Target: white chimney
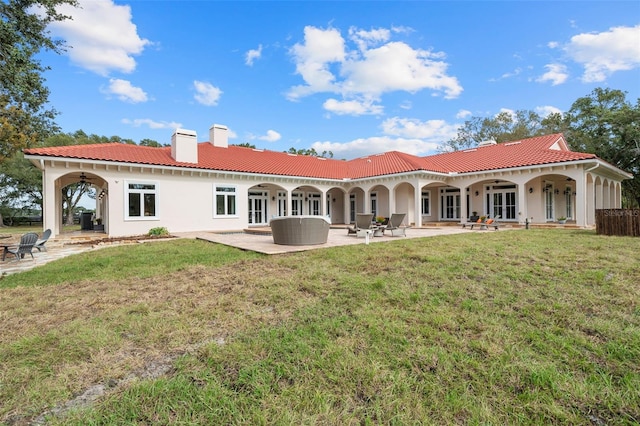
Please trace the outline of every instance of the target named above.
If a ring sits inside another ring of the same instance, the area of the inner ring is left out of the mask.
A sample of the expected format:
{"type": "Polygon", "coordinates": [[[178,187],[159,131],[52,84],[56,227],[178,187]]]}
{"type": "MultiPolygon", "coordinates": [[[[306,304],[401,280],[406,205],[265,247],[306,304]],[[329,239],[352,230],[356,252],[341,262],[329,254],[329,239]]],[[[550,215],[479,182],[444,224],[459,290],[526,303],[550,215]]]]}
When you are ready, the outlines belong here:
{"type": "Polygon", "coordinates": [[[214,124],[210,127],[209,132],[210,143],[216,147],[228,148],[228,129],[226,126],[218,124],[214,124]]]}
{"type": "Polygon", "coordinates": [[[171,146],[171,154],[174,160],[179,162],[194,163],[198,163],[198,157],[197,136],[194,130],[176,129],[172,135],[171,146]]]}

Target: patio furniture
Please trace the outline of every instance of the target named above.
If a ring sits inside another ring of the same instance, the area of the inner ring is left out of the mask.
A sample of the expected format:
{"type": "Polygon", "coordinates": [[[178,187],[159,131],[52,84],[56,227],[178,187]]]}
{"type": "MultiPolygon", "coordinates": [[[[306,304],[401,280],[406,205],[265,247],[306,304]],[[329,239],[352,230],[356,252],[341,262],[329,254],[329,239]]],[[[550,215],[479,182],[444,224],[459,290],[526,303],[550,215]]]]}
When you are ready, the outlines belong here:
{"type": "Polygon", "coordinates": [[[286,245],[312,245],[323,244],[327,242],[330,226],[330,222],[328,218],[321,216],[284,216],[271,219],[270,223],[273,239],[275,244],[286,245]]]}
{"type": "Polygon", "coordinates": [[[389,222],[385,228],[385,231],[390,230],[392,236],[406,236],[406,229],[409,226],[402,226],[402,222],[403,222],[407,213],[395,213],[390,216],[389,222]]]}
{"type": "Polygon", "coordinates": [[[497,231],[502,224],[497,220],[501,217],[499,215],[495,218],[491,218],[487,217],[483,219],[479,219],[475,222],[471,222],[463,223],[462,226],[464,229],[468,225],[472,231],[474,226],[478,226],[480,230],[488,230],[489,227],[493,227],[497,231]]]}
{"type": "Polygon", "coordinates": [[[373,220],[374,214],[366,213],[356,213],[356,222],[354,226],[348,228],[348,234],[355,234],[356,237],[365,237],[368,235],[373,234],[373,220]]]}
{"type": "Polygon", "coordinates": [[[2,259],[4,261],[7,254],[13,254],[17,260],[24,258],[25,254],[30,254],[34,260],[35,259],[32,252],[34,245],[38,239],[38,234],[30,232],[23,235],[22,236],[18,245],[16,246],[11,246],[5,245],[4,247],[2,259]]]}
{"type": "Polygon", "coordinates": [[[39,252],[43,250],[46,252],[47,250],[45,246],[46,241],[47,242],[51,235],[52,231],[50,229],[46,229],[48,230],[45,230],[42,236],[38,239],[34,245],[34,248],[38,250],[39,252]]]}

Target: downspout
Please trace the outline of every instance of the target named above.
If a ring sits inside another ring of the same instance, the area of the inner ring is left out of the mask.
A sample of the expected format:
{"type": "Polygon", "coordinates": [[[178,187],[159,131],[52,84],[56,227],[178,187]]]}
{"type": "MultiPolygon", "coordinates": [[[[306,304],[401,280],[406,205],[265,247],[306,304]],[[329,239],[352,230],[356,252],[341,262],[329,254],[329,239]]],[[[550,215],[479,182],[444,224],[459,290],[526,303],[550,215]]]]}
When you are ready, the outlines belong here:
{"type": "Polygon", "coordinates": [[[600,163],[596,163],[596,165],[589,169],[585,170],[585,173],[590,172],[596,169],[600,166],[600,163]]]}

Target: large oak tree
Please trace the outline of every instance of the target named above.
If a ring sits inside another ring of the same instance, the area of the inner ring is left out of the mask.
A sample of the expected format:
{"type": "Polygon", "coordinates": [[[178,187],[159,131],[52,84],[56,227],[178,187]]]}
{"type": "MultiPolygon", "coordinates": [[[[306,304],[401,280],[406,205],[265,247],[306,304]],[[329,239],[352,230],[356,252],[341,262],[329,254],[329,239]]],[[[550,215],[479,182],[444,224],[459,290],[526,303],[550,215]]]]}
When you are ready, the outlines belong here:
{"type": "MultiPolygon", "coordinates": [[[[3,0],[0,4],[0,177],[6,185],[11,173],[24,170],[18,163],[21,159],[15,156],[24,148],[34,147],[42,144],[45,138],[57,130],[54,120],[56,113],[55,109],[48,105],[49,89],[45,86],[43,74],[48,68],[37,59],[37,55],[44,51],[63,52],[65,42],[51,37],[47,27],[50,23],[70,18],[57,12],[56,7],[62,4],[77,6],[76,0],[3,0]]],[[[2,226],[1,208],[9,206],[21,197],[24,192],[4,187],[0,207],[0,226],[2,226]]],[[[19,181],[15,175],[13,181],[19,181]]]]}

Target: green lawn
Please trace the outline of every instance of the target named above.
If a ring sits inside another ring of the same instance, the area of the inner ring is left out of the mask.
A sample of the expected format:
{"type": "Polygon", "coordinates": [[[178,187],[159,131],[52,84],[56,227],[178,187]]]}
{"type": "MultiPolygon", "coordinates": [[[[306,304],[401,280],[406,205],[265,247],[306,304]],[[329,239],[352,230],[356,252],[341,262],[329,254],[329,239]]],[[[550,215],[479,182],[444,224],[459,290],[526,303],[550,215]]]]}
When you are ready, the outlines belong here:
{"type": "Polygon", "coordinates": [[[483,232],[332,248],[268,257],[200,241],[180,240],[108,248],[67,258],[0,280],[0,422],[23,424],[45,413],[50,424],[526,424],[633,425],[640,421],[640,239],[598,236],[591,230],[522,230],[483,232]],[[73,398],[90,389],[99,397],[89,404],[73,398]],[[78,404],[74,409],[60,409],[68,400],[78,404]]]}

